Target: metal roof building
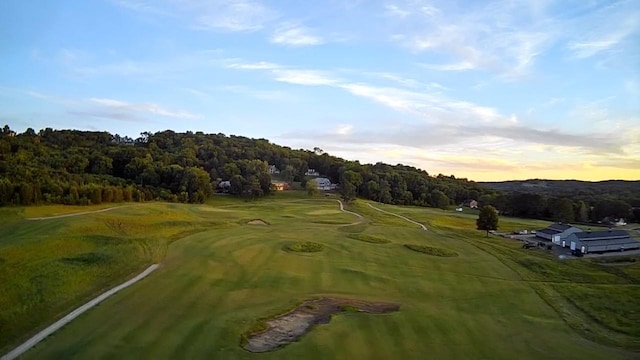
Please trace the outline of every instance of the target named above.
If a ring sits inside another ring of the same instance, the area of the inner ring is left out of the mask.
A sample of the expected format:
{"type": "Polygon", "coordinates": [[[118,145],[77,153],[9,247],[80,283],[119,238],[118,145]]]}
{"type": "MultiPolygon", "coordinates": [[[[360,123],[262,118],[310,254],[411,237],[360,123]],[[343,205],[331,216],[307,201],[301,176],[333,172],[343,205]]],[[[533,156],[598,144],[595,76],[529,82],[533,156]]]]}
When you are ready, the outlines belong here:
{"type": "Polygon", "coordinates": [[[536,231],[536,236],[554,242],[555,244],[565,246],[561,243],[570,235],[574,233],[581,232],[582,230],[569,224],[555,223],[548,226],[547,228],[536,231]]]}
{"type": "Polygon", "coordinates": [[[627,231],[621,230],[606,230],[602,231],[590,231],[573,233],[566,238],[566,242],[570,244],[571,250],[580,250],[583,254],[597,252],[619,251],[640,249],[640,243],[632,238],[627,231]]]}

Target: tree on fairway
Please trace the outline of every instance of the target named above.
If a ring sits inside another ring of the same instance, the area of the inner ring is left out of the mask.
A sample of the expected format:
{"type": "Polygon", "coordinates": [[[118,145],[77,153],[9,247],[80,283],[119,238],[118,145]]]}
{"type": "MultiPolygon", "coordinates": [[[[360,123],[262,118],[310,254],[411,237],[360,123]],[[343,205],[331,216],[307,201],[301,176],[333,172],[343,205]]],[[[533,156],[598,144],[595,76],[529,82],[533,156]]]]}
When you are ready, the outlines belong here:
{"type": "Polygon", "coordinates": [[[318,194],[319,192],[318,188],[317,187],[317,183],[315,179],[310,179],[312,180],[307,181],[305,185],[305,187],[309,196],[312,197],[318,194]]]}
{"type": "Polygon", "coordinates": [[[498,230],[498,214],[495,208],[489,205],[487,205],[482,208],[476,221],[477,229],[480,230],[486,230],[488,238],[489,230],[498,230]]]}
{"type": "Polygon", "coordinates": [[[363,181],[361,175],[357,172],[350,170],[346,170],[343,174],[341,178],[341,195],[342,199],[346,202],[351,202],[355,200],[357,196],[358,191],[357,187],[361,185],[363,181]]]}

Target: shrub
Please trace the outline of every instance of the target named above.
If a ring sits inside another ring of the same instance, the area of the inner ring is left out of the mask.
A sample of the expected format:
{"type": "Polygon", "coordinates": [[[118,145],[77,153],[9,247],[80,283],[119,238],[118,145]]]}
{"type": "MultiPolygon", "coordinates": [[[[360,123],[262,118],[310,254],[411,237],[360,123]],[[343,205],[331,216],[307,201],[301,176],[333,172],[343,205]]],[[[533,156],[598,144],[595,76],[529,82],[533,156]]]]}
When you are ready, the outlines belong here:
{"type": "Polygon", "coordinates": [[[297,242],[286,245],[285,248],[286,250],[296,252],[306,252],[308,253],[313,252],[317,252],[322,251],[324,246],[322,244],[308,241],[304,241],[306,242],[297,242]]]}
{"type": "Polygon", "coordinates": [[[347,305],[343,305],[339,307],[342,312],[358,312],[361,311],[357,308],[353,306],[347,305]]]}
{"type": "Polygon", "coordinates": [[[85,253],[77,255],[73,257],[66,257],[60,260],[66,263],[73,265],[97,265],[105,263],[111,260],[109,254],[102,253],[88,252],[90,253],[85,253]]]}
{"type": "Polygon", "coordinates": [[[364,234],[351,234],[346,237],[356,240],[370,243],[381,244],[386,244],[391,242],[390,240],[380,237],[364,234]]]}
{"type": "Polygon", "coordinates": [[[455,257],[459,254],[450,250],[440,248],[421,245],[405,244],[404,243],[404,247],[413,251],[419,252],[434,256],[445,257],[455,257]]]}

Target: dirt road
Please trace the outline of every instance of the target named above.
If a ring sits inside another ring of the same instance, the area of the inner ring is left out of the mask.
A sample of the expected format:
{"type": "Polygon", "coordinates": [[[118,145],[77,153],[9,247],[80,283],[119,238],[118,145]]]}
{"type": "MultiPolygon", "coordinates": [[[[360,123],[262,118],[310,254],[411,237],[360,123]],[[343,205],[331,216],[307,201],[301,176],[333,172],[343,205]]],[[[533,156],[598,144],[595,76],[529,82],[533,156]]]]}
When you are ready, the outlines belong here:
{"type": "Polygon", "coordinates": [[[74,310],[53,324],[41,331],[13,350],[0,358],[0,360],[11,360],[15,359],[56,331],[76,318],[80,315],[116,293],[132,285],[141,280],[157,269],[159,265],[157,264],[153,264],[135,277],[111,289],[88,302],[74,310]]]}

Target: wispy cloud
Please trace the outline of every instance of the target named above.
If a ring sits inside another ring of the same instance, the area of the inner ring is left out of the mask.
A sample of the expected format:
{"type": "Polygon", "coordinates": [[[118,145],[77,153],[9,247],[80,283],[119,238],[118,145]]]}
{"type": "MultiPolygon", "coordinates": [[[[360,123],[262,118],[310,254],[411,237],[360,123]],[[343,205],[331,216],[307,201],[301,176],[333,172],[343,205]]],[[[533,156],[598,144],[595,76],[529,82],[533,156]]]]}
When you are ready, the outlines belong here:
{"type": "Polygon", "coordinates": [[[165,16],[170,14],[157,6],[157,2],[153,1],[137,0],[111,0],[111,2],[125,9],[141,13],[156,15],[161,15],[165,16]]]}
{"type": "MultiPolygon", "coordinates": [[[[423,67],[436,71],[456,71],[483,70],[495,73],[505,80],[515,80],[529,75],[537,57],[552,40],[552,30],[537,23],[527,26],[522,26],[522,10],[515,6],[495,3],[481,3],[485,5],[461,5],[467,8],[458,7],[453,3],[446,4],[446,10],[421,1],[409,1],[401,14],[411,14],[410,18],[399,21],[395,26],[400,29],[390,38],[394,43],[398,43],[417,53],[428,53],[451,59],[447,62],[427,63],[423,67]]],[[[395,12],[400,11],[394,7],[395,12]]]]}
{"type": "Polygon", "coordinates": [[[476,66],[474,63],[467,61],[462,61],[462,62],[446,64],[420,64],[425,68],[432,70],[441,71],[461,71],[472,70],[476,68],[476,66]]]}
{"type": "MultiPolygon", "coordinates": [[[[402,113],[417,115],[420,121],[404,124],[397,122],[377,130],[363,129],[357,131],[354,127],[343,125],[324,135],[327,140],[338,134],[341,140],[354,144],[381,144],[398,145],[432,149],[436,147],[454,144],[462,144],[467,147],[475,142],[488,144],[497,139],[507,142],[508,146],[514,147],[518,144],[542,145],[554,148],[570,149],[582,154],[623,154],[625,145],[630,143],[628,138],[612,132],[594,133],[574,133],[554,129],[533,127],[520,122],[517,116],[504,114],[497,109],[446,96],[438,90],[415,90],[391,86],[378,86],[358,81],[353,81],[336,75],[332,72],[307,69],[293,69],[283,65],[275,64],[264,66],[244,66],[238,62],[234,68],[268,72],[275,81],[304,86],[322,86],[341,90],[358,97],[365,98],[402,113]]],[[[300,133],[291,133],[291,137],[305,137],[300,133]]],[[[313,138],[318,139],[324,136],[314,133],[313,138]]],[[[557,99],[550,102],[557,103],[557,99]]]]}
{"type": "Polygon", "coordinates": [[[592,12],[587,16],[575,21],[583,23],[584,31],[576,34],[572,34],[573,39],[568,42],[567,48],[573,55],[576,59],[584,59],[607,53],[616,53],[622,51],[625,43],[634,43],[639,35],[640,25],[640,8],[634,7],[630,1],[617,1],[602,7],[592,12]]]}
{"type": "Polygon", "coordinates": [[[312,30],[306,27],[293,23],[284,23],[276,29],[270,38],[270,42],[276,44],[299,47],[302,46],[322,45],[325,41],[322,37],[312,34],[312,30]]]}
{"type": "Polygon", "coordinates": [[[102,108],[116,110],[123,112],[130,112],[143,113],[167,117],[187,119],[196,119],[200,117],[187,111],[179,110],[170,110],[160,105],[153,103],[132,103],[106,98],[89,98],[87,102],[102,108]]]}
{"type": "Polygon", "coordinates": [[[342,136],[347,135],[352,132],[353,128],[354,128],[353,125],[347,124],[340,124],[335,130],[335,134],[338,135],[342,136]]]}
{"type": "Polygon", "coordinates": [[[309,69],[297,69],[271,63],[267,66],[255,66],[256,63],[243,63],[239,62],[229,65],[230,68],[268,71],[275,81],[298,85],[311,86],[325,86],[342,90],[356,96],[368,99],[398,111],[418,115],[427,122],[443,122],[459,124],[483,122],[488,122],[496,124],[512,124],[518,121],[512,116],[505,116],[499,113],[496,109],[446,97],[440,93],[441,87],[436,87],[417,90],[409,90],[392,86],[376,86],[362,82],[352,81],[343,79],[332,72],[309,69]]]}
{"type": "Polygon", "coordinates": [[[87,61],[88,56],[80,58],[72,63],[66,62],[59,62],[63,67],[71,76],[83,78],[102,77],[123,77],[129,79],[153,80],[173,78],[182,73],[205,68],[214,65],[219,65],[223,60],[217,59],[220,55],[221,51],[217,49],[209,49],[196,51],[162,59],[142,60],[123,59],[110,62],[97,63],[96,61],[87,61]]]}
{"type": "Polygon", "coordinates": [[[274,75],[276,81],[300,85],[320,86],[323,85],[334,85],[339,83],[339,80],[329,73],[324,71],[299,69],[290,69],[280,68],[278,69],[274,69],[270,72],[274,75]]]}
{"type": "Polygon", "coordinates": [[[283,91],[277,90],[265,90],[257,89],[245,86],[237,85],[229,85],[218,88],[220,91],[229,92],[248,96],[256,99],[270,101],[278,101],[283,100],[288,97],[283,91]]]}
{"type": "Polygon", "coordinates": [[[279,13],[257,0],[216,0],[212,1],[190,0],[175,1],[171,0],[146,1],[140,0],[111,0],[116,5],[135,12],[151,15],[168,16],[176,16],[183,19],[190,28],[209,31],[249,32],[262,29],[267,23],[279,17],[279,13]]]}
{"type": "Polygon", "coordinates": [[[395,4],[385,4],[384,7],[386,11],[387,15],[401,17],[399,18],[404,18],[410,15],[411,15],[411,11],[406,10],[395,4]]]}
{"type": "Polygon", "coordinates": [[[266,23],[273,20],[278,17],[278,13],[265,5],[258,1],[246,0],[229,0],[225,1],[188,1],[196,14],[193,26],[195,29],[208,30],[242,31],[241,32],[261,30],[266,23]]]}
{"type": "Polygon", "coordinates": [[[234,69],[253,70],[271,70],[280,68],[280,66],[276,64],[264,61],[252,63],[247,63],[232,61],[228,61],[226,67],[234,69]]]}

